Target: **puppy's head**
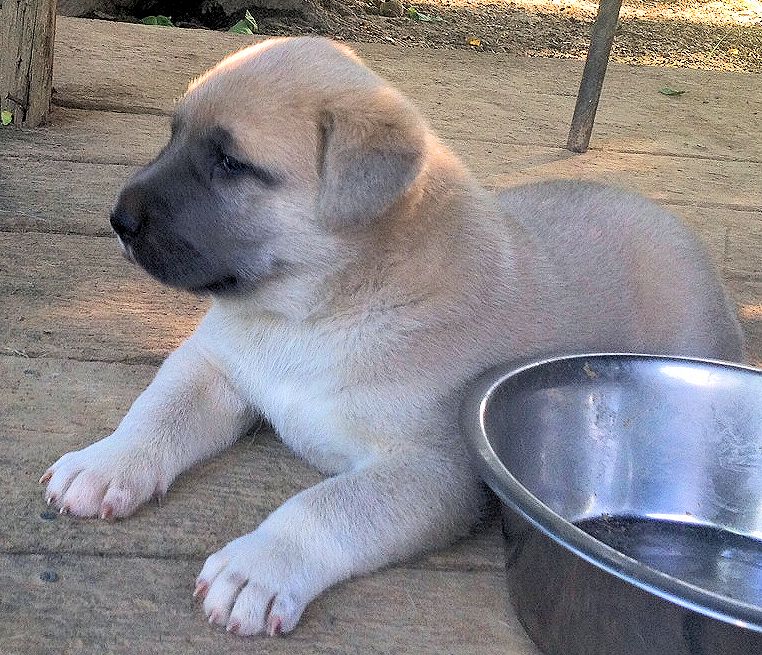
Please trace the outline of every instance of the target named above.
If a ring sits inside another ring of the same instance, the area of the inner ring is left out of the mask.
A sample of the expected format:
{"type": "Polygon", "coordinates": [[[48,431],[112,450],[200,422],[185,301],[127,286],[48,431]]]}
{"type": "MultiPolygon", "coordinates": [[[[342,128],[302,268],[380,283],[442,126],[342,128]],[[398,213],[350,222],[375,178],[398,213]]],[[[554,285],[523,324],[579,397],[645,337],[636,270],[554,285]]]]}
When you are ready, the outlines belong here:
{"type": "Polygon", "coordinates": [[[418,112],[398,93],[364,66],[352,53],[325,39],[298,38],[269,40],[231,56],[193,83],[175,111],[171,139],[155,160],[141,170],[124,186],[110,219],[127,254],[163,283],[197,292],[220,294],[246,293],[272,276],[299,274],[329,265],[332,258],[341,255],[342,232],[367,230],[393,212],[424,166],[428,130],[418,112]]]}

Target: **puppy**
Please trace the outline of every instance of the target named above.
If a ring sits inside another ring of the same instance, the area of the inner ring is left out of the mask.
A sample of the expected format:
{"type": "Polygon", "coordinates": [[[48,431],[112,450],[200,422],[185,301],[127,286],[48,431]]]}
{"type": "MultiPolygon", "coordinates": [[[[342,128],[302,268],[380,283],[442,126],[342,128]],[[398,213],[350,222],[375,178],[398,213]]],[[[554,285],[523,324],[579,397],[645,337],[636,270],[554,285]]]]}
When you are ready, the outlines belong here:
{"type": "Polygon", "coordinates": [[[458,433],[456,417],[462,385],[485,369],[500,362],[574,352],[619,351],[698,356],[737,361],[742,359],[741,331],[705,253],[679,221],[641,197],[590,183],[554,182],[514,188],[496,196],[481,188],[454,155],[434,136],[417,109],[346,49],[321,38],[268,40],[231,56],[192,84],[176,108],[170,141],[157,158],[125,184],[110,220],[128,256],[165,285],[213,296],[212,308],[189,339],[170,356],[111,436],[59,459],[43,476],[49,500],[74,517],[122,518],[168,487],[183,471],[233,444],[261,414],[273,425],[286,445],[330,477],[290,499],[256,528],[207,558],[195,588],[210,621],[241,635],[289,633],[308,603],[331,585],[450,542],[468,532],[481,514],[486,499],[458,433]]]}

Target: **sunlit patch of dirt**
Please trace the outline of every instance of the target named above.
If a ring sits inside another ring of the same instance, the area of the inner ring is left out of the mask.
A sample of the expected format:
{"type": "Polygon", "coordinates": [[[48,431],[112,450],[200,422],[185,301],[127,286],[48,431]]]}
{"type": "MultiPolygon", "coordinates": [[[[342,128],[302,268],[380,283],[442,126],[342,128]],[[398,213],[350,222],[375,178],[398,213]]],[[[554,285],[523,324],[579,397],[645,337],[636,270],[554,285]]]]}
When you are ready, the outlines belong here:
{"type": "MultiPolygon", "coordinates": [[[[581,59],[586,56],[590,32],[598,7],[596,0],[385,0],[304,0],[304,11],[280,12],[276,10],[251,9],[261,34],[274,35],[319,34],[347,41],[386,42],[398,45],[513,53],[517,55],[581,59]],[[398,15],[388,16],[388,7],[393,5],[398,15]]],[[[624,0],[611,59],[623,63],[762,73],[762,0],[624,0]]],[[[201,11],[202,2],[183,0],[152,0],[153,12],[170,14],[179,26],[227,29],[238,19],[201,11]]],[[[136,21],[140,16],[111,16],[95,11],[94,17],[136,21]]]]}

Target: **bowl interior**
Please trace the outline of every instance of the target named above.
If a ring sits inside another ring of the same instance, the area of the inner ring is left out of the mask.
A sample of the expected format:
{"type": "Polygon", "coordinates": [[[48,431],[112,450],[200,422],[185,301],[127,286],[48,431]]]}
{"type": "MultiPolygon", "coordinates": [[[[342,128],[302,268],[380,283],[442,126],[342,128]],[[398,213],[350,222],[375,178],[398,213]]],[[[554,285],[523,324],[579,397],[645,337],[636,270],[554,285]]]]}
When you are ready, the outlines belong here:
{"type": "Polygon", "coordinates": [[[702,361],[640,356],[606,355],[553,360],[506,377],[489,395],[483,409],[482,427],[493,450],[511,475],[540,502],[565,519],[620,552],[656,570],[716,594],[751,606],[762,606],[762,374],[751,369],[702,361]]]}

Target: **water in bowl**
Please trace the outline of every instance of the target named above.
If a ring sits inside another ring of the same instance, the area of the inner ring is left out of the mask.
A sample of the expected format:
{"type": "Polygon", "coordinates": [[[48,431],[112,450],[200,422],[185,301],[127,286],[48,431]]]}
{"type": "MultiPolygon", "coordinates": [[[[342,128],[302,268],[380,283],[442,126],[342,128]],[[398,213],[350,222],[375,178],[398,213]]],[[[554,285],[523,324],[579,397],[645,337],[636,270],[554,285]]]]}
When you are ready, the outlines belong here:
{"type": "Polygon", "coordinates": [[[726,597],[752,605],[762,605],[762,540],[738,534],[709,525],[685,521],[605,515],[576,522],[575,525],[598,540],[656,570],[726,597]]]}

